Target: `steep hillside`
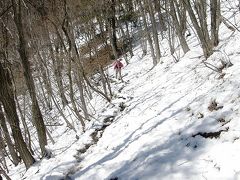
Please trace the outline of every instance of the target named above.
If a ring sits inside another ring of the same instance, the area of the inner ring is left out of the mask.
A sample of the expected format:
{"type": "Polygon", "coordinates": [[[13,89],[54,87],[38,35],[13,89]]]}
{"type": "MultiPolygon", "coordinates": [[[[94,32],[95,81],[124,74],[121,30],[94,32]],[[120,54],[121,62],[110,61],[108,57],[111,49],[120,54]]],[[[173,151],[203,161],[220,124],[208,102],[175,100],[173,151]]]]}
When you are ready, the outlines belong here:
{"type": "MultiPolygon", "coordinates": [[[[238,164],[240,157],[239,153],[240,147],[239,134],[240,127],[239,120],[240,88],[238,50],[238,46],[234,51],[232,45],[240,35],[237,33],[231,36],[231,40],[224,43],[225,50],[234,66],[223,70],[223,74],[219,74],[205,67],[200,58],[196,58],[200,53],[197,48],[183,57],[179,63],[171,63],[169,57],[163,59],[164,63],[149,71],[151,65],[150,58],[146,57],[142,59],[137,57],[133,58],[130,65],[124,69],[126,75],[125,80],[129,82],[123,89],[121,84],[117,87],[122,90],[119,96],[123,97],[126,108],[118,114],[112,125],[106,128],[100,141],[88,151],[81,156],[82,160],[79,166],[79,171],[73,175],[74,179],[178,179],[240,179],[239,173],[240,171],[238,164]],[[230,56],[228,51],[232,50],[230,56]]],[[[226,56],[218,52],[210,58],[211,62],[218,61],[222,58],[227,61],[226,56]]],[[[119,99],[117,99],[115,104],[119,103],[119,99]]]]}
{"type": "MultiPolygon", "coordinates": [[[[113,89],[115,96],[111,103],[104,102],[100,96],[91,101],[98,108],[95,116],[95,120],[88,124],[86,132],[77,136],[75,132],[68,130],[63,126],[58,127],[54,135],[57,140],[55,144],[48,147],[53,153],[52,157],[38,162],[25,173],[22,167],[13,168],[10,174],[13,179],[40,179],[44,180],[75,179],[91,180],[108,179],[140,179],[165,179],[193,179],[240,179],[240,125],[239,121],[240,113],[240,34],[238,30],[232,31],[222,24],[220,31],[220,43],[215,52],[209,59],[205,61],[199,44],[193,33],[188,39],[192,50],[181,56],[180,61],[176,63],[173,57],[168,55],[169,51],[166,42],[162,42],[162,48],[165,52],[159,64],[152,69],[152,64],[150,53],[143,57],[140,47],[136,47],[134,52],[135,56],[130,60],[130,64],[123,68],[123,84],[115,79],[112,66],[107,70],[111,76],[113,89]],[[206,63],[223,68],[221,73],[217,72],[210,68],[206,67],[206,63]]],[[[239,25],[240,15],[233,16],[225,12],[225,17],[239,25]]],[[[72,119],[66,108],[65,113],[72,119]]]]}

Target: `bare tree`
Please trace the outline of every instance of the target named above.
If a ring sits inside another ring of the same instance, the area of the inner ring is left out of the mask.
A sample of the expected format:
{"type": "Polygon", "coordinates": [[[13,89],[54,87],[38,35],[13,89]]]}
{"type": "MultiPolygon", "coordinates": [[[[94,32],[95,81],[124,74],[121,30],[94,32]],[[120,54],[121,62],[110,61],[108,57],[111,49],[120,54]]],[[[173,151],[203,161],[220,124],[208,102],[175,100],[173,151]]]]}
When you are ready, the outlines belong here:
{"type": "Polygon", "coordinates": [[[23,67],[24,69],[24,75],[25,79],[30,95],[32,103],[32,112],[33,120],[35,127],[36,127],[39,141],[39,144],[41,149],[42,155],[45,155],[46,151],[45,146],[47,145],[46,128],[44,124],[43,118],[40,110],[36,95],[35,87],[32,74],[31,71],[27,51],[26,39],[24,33],[24,29],[22,21],[22,1],[20,0],[12,0],[13,11],[14,15],[14,21],[17,29],[19,40],[19,49],[18,49],[23,67]]]}
{"type": "Polygon", "coordinates": [[[20,159],[17,154],[17,151],[16,151],[13,143],[10,136],[9,131],[7,127],[6,120],[4,116],[1,104],[0,102],[0,124],[3,131],[4,136],[9,150],[11,156],[13,161],[13,163],[16,167],[20,161],[20,159]]]}
{"type": "Polygon", "coordinates": [[[148,26],[146,17],[145,10],[141,1],[139,0],[137,1],[140,8],[140,12],[142,17],[144,28],[144,34],[146,35],[147,39],[150,49],[153,62],[154,67],[157,63],[157,60],[155,55],[155,51],[153,45],[153,41],[151,37],[151,34],[150,34],[148,26]]]}
{"type": "MultiPolygon", "coordinates": [[[[169,1],[170,5],[170,13],[172,17],[173,21],[173,22],[175,26],[176,33],[179,39],[180,43],[181,46],[184,52],[185,53],[186,53],[190,50],[188,46],[187,42],[185,38],[184,23],[186,23],[186,18],[180,19],[181,16],[179,7],[181,5],[178,5],[176,1],[169,0],[171,1],[169,1]],[[176,9],[176,7],[178,12],[179,12],[178,16],[177,17],[176,9]]],[[[185,11],[184,8],[183,11],[185,11]]]]}
{"type": "Polygon", "coordinates": [[[151,22],[153,38],[155,50],[156,58],[156,62],[159,63],[160,61],[161,55],[159,43],[158,33],[157,28],[156,21],[154,13],[153,4],[151,1],[152,0],[145,0],[145,6],[147,6],[149,10],[149,14],[151,22]]]}
{"type": "Polygon", "coordinates": [[[1,61],[0,66],[0,83],[2,86],[2,88],[0,88],[0,100],[2,103],[8,120],[12,131],[14,142],[15,140],[16,147],[27,169],[28,168],[35,162],[35,160],[29,151],[23,139],[21,131],[19,124],[19,119],[17,114],[16,107],[14,99],[13,87],[10,75],[8,71],[6,65],[5,68],[1,61]]]}
{"type": "Polygon", "coordinates": [[[206,0],[200,1],[196,1],[194,5],[195,5],[196,13],[198,15],[198,19],[195,14],[190,0],[184,0],[184,4],[188,12],[190,18],[192,22],[193,26],[197,33],[199,39],[201,43],[204,55],[207,59],[213,52],[213,49],[212,44],[210,40],[209,35],[207,28],[206,15],[206,0]],[[198,20],[199,18],[199,22],[198,20]]]}
{"type": "Polygon", "coordinates": [[[221,21],[220,2],[220,0],[211,0],[210,3],[211,19],[211,35],[213,46],[217,46],[219,42],[219,35],[218,35],[220,23],[221,21]]]}

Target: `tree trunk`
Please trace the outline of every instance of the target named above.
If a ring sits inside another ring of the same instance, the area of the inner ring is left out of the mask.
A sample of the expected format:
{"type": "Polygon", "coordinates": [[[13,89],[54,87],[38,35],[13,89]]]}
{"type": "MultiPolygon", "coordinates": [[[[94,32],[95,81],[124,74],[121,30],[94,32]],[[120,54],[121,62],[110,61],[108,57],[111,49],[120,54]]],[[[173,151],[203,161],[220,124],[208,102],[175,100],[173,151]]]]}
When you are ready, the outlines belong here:
{"type": "Polygon", "coordinates": [[[14,145],[11,139],[7,126],[5,118],[2,110],[1,103],[0,104],[0,124],[3,131],[4,136],[9,150],[11,156],[13,160],[13,163],[16,167],[20,161],[20,158],[18,156],[16,151],[15,150],[14,145]]]}
{"type": "Polygon", "coordinates": [[[106,96],[108,96],[107,89],[107,84],[103,70],[101,66],[99,64],[99,71],[101,75],[101,79],[103,90],[106,96]]]}
{"type": "Polygon", "coordinates": [[[211,19],[211,38],[213,45],[213,46],[217,46],[219,42],[219,36],[218,36],[220,21],[221,17],[220,8],[220,1],[218,0],[211,0],[210,3],[211,19]]]}
{"type": "Polygon", "coordinates": [[[163,32],[167,30],[166,23],[165,25],[164,19],[162,14],[161,5],[159,0],[154,0],[156,10],[157,10],[158,17],[160,30],[162,38],[163,40],[164,36],[163,38],[163,32]]]}
{"type": "Polygon", "coordinates": [[[154,14],[154,12],[152,4],[150,1],[151,0],[147,0],[147,2],[146,2],[148,5],[149,9],[149,13],[152,26],[153,39],[155,48],[156,58],[156,62],[158,63],[160,62],[161,54],[160,50],[159,41],[157,29],[156,22],[154,14]]]}
{"type": "Polygon", "coordinates": [[[185,5],[191,20],[193,24],[194,28],[196,31],[202,46],[203,51],[205,58],[208,58],[213,52],[212,45],[211,47],[211,42],[206,39],[209,39],[205,35],[202,29],[201,30],[201,26],[198,23],[197,19],[191,6],[190,0],[184,0],[184,3],[185,5]]]}
{"type": "Polygon", "coordinates": [[[208,41],[211,46],[210,40],[210,37],[208,32],[207,17],[207,3],[206,1],[208,0],[200,0],[202,1],[197,1],[195,2],[195,6],[194,6],[198,15],[199,23],[204,36],[206,40],[207,43],[208,41]]]}
{"type": "Polygon", "coordinates": [[[153,65],[155,66],[157,63],[156,57],[154,52],[153,43],[150,32],[149,31],[146,18],[146,15],[142,4],[141,1],[138,1],[139,6],[140,8],[140,12],[143,19],[143,21],[145,32],[147,38],[151,53],[151,56],[153,60],[153,65]]]}
{"type": "Polygon", "coordinates": [[[0,63],[0,83],[2,87],[0,89],[0,101],[2,102],[4,109],[5,112],[11,128],[13,137],[17,148],[21,158],[22,158],[26,168],[29,168],[35,161],[35,160],[27,148],[27,146],[23,139],[23,138],[19,124],[19,120],[16,109],[16,105],[14,100],[13,87],[9,73],[7,69],[0,63]]]}
{"type": "Polygon", "coordinates": [[[57,52],[57,56],[54,60],[53,58],[54,70],[54,72],[57,83],[57,85],[59,89],[60,96],[62,101],[63,107],[65,107],[68,103],[68,101],[66,95],[65,95],[66,93],[64,89],[63,77],[62,72],[63,71],[62,68],[62,62],[60,61],[63,61],[62,57],[65,52],[64,53],[62,49],[58,50],[61,52],[57,52]]]}
{"type": "Polygon", "coordinates": [[[7,180],[11,180],[11,179],[0,165],[0,179],[1,177],[1,173],[6,179],[7,180]]]}
{"type": "Polygon", "coordinates": [[[42,155],[44,156],[46,151],[45,146],[47,145],[46,128],[44,124],[43,118],[39,107],[36,95],[35,87],[33,77],[31,72],[29,60],[28,59],[26,41],[23,28],[22,17],[21,0],[18,1],[17,5],[16,0],[12,0],[13,9],[14,15],[14,20],[18,31],[19,43],[19,50],[20,57],[24,70],[24,75],[25,79],[30,95],[32,103],[32,111],[33,121],[37,131],[39,143],[41,150],[42,155]]]}
{"type": "MultiPolygon", "coordinates": [[[[134,55],[133,51],[133,47],[132,42],[133,44],[132,39],[130,35],[129,28],[127,21],[126,23],[125,21],[126,31],[127,39],[129,44],[129,48],[130,56],[133,57],[134,55]]],[[[128,65],[128,62],[127,63],[128,65]]]]}
{"type": "Polygon", "coordinates": [[[44,60],[40,53],[38,50],[38,55],[40,60],[39,63],[39,68],[40,72],[39,72],[42,76],[42,78],[44,85],[45,88],[47,93],[46,103],[49,110],[52,110],[52,103],[51,99],[52,95],[53,91],[52,93],[52,89],[51,80],[50,82],[47,74],[47,72],[46,68],[48,67],[45,67],[43,62],[45,62],[43,61],[47,59],[45,57],[44,60]]]}
{"type": "MultiPolygon", "coordinates": [[[[25,116],[24,116],[22,111],[20,107],[20,105],[16,96],[16,92],[15,94],[15,99],[18,110],[19,111],[23,126],[25,133],[25,143],[27,140],[27,144],[28,148],[33,155],[34,155],[34,152],[32,148],[32,142],[31,137],[27,124],[25,116]]],[[[26,110],[25,107],[25,94],[24,97],[24,111],[26,110]]]]}
{"type": "Polygon", "coordinates": [[[2,163],[3,168],[7,170],[8,173],[9,171],[7,166],[6,157],[7,155],[8,157],[12,162],[12,159],[10,159],[7,153],[8,153],[6,149],[5,142],[5,141],[2,134],[2,129],[0,129],[0,167],[2,163]]]}
{"type": "Polygon", "coordinates": [[[62,25],[62,29],[67,39],[67,40],[69,47],[67,51],[69,62],[68,71],[68,75],[70,82],[70,90],[72,91],[71,96],[71,100],[75,109],[75,112],[81,123],[83,128],[83,131],[85,131],[85,124],[82,117],[78,111],[76,105],[74,101],[74,96],[72,79],[71,74],[72,68],[71,61],[74,62],[74,67],[73,71],[75,74],[77,84],[79,88],[81,102],[82,104],[82,109],[84,113],[85,117],[85,119],[89,119],[87,108],[84,96],[83,81],[82,72],[83,74],[83,69],[80,61],[80,57],[78,51],[75,41],[73,31],[68,27],[71,27],[71,23],[70,25],[67,9],[67,7],[66,9],[67,4],[66,0],[64,1],[65,5],[65,16],[62,25]]]}
{"type": "Polygon", "coordinates": [[[107,96],[101,91],[96,88],[92,85],[84,73],[83,76],[87,84],[87,86],[88,84],[90,88],[94,91],[99,94],[109,102],[111,102],[111,99],[107,96]]]}
{"type": "MultiPolygon", "coordinates": [[[[124,26],[125,24],[126,29],[126,33],[124,32],[122,22],[119,26],[123,36],[123,44],[122,48],[124,53],[129,51],[131,57],[135,56],[134,55],[133,52],[132,39],[130,34],[128,20],[124,19],[123,22],[124,26]]],[[[123,6],[120,2],[121,9],[123,10],[123,14],[133,13],[133,6],[132,1],[129,1],[129,4],[127,4],[127,8],[123,7],[123,6]]],[[[127,57],[126,59],[125,57],[127,64],[129,64],[128,60],[127,62],[127,57]]]]}
{"type": "Polygon", "coordinates": [[[71,72],[72,74],[71,60],[69,60],[68,66],[68,70],[69,86],[70,94],[69,94],[73,108],[76,115],[82,126],[83,133],[84,131],[85,133],[85,124],[83,118],[80,114],[75,102],[74,95],[73,86],[72,77],[71,72]]]}
{"type": "Polygon", "coordinates": [[[115,0],[110,0],[110,8],[107,16],[109,17],[108,20],[108,30],[109,34],[110,42],[112,49],[115,59],[119,58],[118,57],[118,49],[117,44],[116,27],[116,12],[115,8],[116,4],[115,0]]]}
{"type": "Polygon", "coordinates": [[[61,47],[63,47],[65,51],[67,50],[65,46],[64,41],[62,38],[57,26],[53,21],[50,21],[54,27],[55,29],[58,40],[56,44],[52,42],[48,28],[47,24],[45,22],[44,27],[44,32],[47,38],[47,42],[51,45],[49,46],[50,56],[51,57],[53,64],[53,70],[57,85],[62,103],[63,107],[65,107],[68,103],[65,93],[63,85],[62,71],[62,67],[63,61],[61,56],[62,51],[63,51],[61,47]],[[56,53],[55,55],[54,53],[54,48],[56,53]]]}
{"type": "Polygon", "coordinates": [[[186,53],[190,50],[188,46],[187,42],[183,33],[182,34],[183,29],[181,28],[179,20],[178,20],[175,8],[174,3],[173,1],[170,1],[170,13],[172,17],[173,21],[174,25],[175,23],[176,32],[180,42],[180,44],[182,48],[184,53],[186,53]]]}
{"type": "Polygon", "coordinates": [[[108,47],[108,45],[106,35],[105,33],[103,19],[101,17],[97,16],[96,19],[99,26],[100,33],[100,37],[102,41],[106,48],[108,47]]]}

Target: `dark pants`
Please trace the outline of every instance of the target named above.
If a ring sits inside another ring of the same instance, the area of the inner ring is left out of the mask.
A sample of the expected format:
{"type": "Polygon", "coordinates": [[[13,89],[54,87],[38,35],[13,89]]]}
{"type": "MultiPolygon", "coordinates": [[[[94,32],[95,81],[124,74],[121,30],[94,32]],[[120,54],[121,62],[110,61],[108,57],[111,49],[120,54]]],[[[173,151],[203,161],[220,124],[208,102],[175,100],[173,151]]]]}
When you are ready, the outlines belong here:
{"type": "Polygon", "coordinates": [[[115,69],[116,71],[116,78],[123,81],[121,73],[121,68],[117,68],[115,69]]]}

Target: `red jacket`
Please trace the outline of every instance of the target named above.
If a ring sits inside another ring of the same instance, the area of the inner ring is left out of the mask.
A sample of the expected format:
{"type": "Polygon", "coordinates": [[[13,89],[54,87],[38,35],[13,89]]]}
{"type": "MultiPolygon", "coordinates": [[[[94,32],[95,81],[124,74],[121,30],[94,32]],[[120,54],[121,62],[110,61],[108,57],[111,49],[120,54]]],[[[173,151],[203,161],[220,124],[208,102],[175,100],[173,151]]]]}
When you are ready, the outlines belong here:
{"type": "Polygon", "coordinates": [[[116,60],[113,65],[114,67],[114,69],[121,69],[123,66],[122,62],[121,62],[118,60],[116,60]]]}

